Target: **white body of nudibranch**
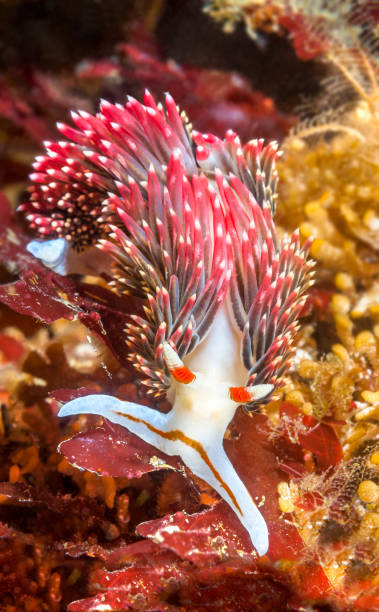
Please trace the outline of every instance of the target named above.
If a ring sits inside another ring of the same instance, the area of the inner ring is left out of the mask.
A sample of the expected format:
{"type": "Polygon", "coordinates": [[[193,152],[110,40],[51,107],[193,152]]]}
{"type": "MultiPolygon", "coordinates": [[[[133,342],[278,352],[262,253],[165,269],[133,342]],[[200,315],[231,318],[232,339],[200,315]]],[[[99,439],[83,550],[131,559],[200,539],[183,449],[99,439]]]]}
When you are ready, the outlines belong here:
{"type": "MultiPolygon", "coordinates": [[[[110,396],[96,395],[79,398],[66,404],[59,413],[60,417],[85,413],[99,414],[113,422],[119,424],[168,455],[178,455],[194,474],[209,483],[232,508],[247,531],[258,554],[263,556],[268,550],[268,533],[267,526],[253,499],[228,458],[223,447],[223,440],[226,430],[236,411],[237,403],[230,398],[229,388],[239,380],[242,385],[247,375],[240,358],[241,333],[234,326],[224,304],[218,313],[208,335],[186,360],[186,366],[191,368],[196,378],[187,385],[174,380],[168,394],[173,400],[173,406],[170,412],[164,414],[143,405],[122,401],[110,396]]],[[[266,396],[272,389],[272,385],[257,385],[257,395],[266,396]]]]}

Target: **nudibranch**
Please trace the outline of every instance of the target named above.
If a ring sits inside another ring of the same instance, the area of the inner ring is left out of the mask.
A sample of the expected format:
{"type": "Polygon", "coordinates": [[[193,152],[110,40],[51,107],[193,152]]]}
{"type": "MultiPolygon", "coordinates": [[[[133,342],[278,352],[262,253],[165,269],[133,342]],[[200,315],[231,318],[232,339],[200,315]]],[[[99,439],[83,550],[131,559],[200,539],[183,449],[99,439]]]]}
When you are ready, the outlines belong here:
{"type": "Polygon", "coordinates": [[[144,316],[131,315],[125,331],[125,340],[130,350],[130,358],[140,374],[147,393],[154,397],[167,396],[173,406],[167,414],[146,406],[105,395],[89,395],[66,403],[58,414],[63,417],[85,413],[97,414],[121,425],[168,455],[178,455],[193,473],[211,485],[232,508],[247,531],[259,556],[268,550],[268,530],[262,515],[222,447],[225,433],[240,403],[248,410],[267,403],[289,365],[292,344],[311,277],[311,262],[306,260],[310,243],[300,244],[298,232],[279,240],[274,222],[277,144],[254,140],[242,147],[237,135],[230,130],[222,140],[212,135],[196,133],[168,94],[163,108],[147,91],[143,105],[130,97],[125,106],[102,101],[97,117],[85,112],[72,113],[77,130],[66,125],[57,125],[68,140],[46,143],[47,155],[37,157],[30,201],[22,206],[32,226],[39,230],[40,238],[29,245],[30,252],[61,273],[67,271],[65,255],[95,249],[112,263],[113,291],[144,299],[144,316]]]}

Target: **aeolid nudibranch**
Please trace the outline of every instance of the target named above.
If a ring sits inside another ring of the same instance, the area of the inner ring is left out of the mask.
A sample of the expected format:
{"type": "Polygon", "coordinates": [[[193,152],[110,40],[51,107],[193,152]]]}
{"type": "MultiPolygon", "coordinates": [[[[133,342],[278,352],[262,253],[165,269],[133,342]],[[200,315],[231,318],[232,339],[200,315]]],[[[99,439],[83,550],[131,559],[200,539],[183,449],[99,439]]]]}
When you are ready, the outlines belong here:
{"type": "Polygon", "coordinates": [[[58,127],[68,140],[46,143],[47,154],[36,159],[30,201],[22,206],[32,226],[39,230],[41,239],[30,242],[29,250],[59,273],[68,273],[78,257],[95,252],[112,266],[113,290],[145,299],[145,316],[132,315],[124,333],[132,362],[143,376],[147,392],[156,397],[166,394],[173,405],[167,415],[146,406],[103,395],[91,395],[72,400],[61,408],[59,417],[93,412],[121,425],[168,455],[179,455],[192,472],[209,483],[233,509],[248,532],[259,556],[268,550],[268,531],[264,519],[223,449],[223,436],[240,403],[248,410],[267,402],[287,368],[298,319],[310,281],[310,262],[305,261],[310,244],[300,245],[298,233],[279,241],[274,224],[277,144],[253,140],[242,147],[236,134],[228,131],[224,140],[192,131],[185,115],[180,114],[172,98],[167,94],[164,109],[147,91],[143,105],[129,97],[125,106],[102,101],[97,117],[85,112],[72,113],[76,129],[59,123],[58,127]]]}

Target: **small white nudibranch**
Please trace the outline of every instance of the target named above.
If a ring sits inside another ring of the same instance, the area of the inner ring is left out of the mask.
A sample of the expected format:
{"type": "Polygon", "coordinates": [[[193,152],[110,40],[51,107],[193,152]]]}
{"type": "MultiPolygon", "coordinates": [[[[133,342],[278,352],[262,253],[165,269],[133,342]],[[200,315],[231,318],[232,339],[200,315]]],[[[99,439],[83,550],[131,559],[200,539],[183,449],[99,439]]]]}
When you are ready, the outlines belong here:
{"type": "MultiPolygon", "coordinates": [[[[214,487],[234,511],[250,535],[254,547],[261,556],[268,550],[268,535],[265,521],[223,449],[223,437],[239,403],[248,410],[267,402],[288,366],[292,343],[310,279],[311,262],[306,261],[310,242],[300,245],[298,232],[280,242],[274,224],[277,144],[252,139],[243,148],[236,134],[229,130],[224,139],[192,131],[169,94],[164,108],[146,91],[144,105],[129,97],[124,107],[103,100],[97,117],[83,111],[71,114],[77,129],[62,124],[58,126],[68,141],[46,143],[47,154],[35,159],[31,200],[22,206],[31,224],[44,237],[58,238],[46,243],[33,240],[28,249],[59,274],[70,270],[66,262],[74,249],[67,250],[66,241],[84,254],[97,250],[111,273],[113,290],[145,299],[145,316],[131,315],[125,331],[125,340],[130,350],[129,356],[141,376],[148,393],[154,397],[166,395],[172,402],[172,410],[166,415],[154,409],[102,395],[81,397],[61,407],[60,416],[88,413],[99,414],[123,426],[169,455],[179,455],[191,471],[214,487]]],[[[98,273],[102,266],[91,257],[92,265],[98,273]]]]}
{"type": "Polygon", "coordinates": [[[59,239],[43,240],[33,240],[29,242],[26,248],[33,256],[41,260],[44,265],[59,274],[66,275],[68,271],[67,266],[67,254],[69,247],[68,242],[63,238],[57,238],[59,239]]]}
{"type": "Polygon", "coordinates": [[[110,258],[106,256],[97,249],[92,247],[82,252],[78,253],[71,249],[67,240],[63,238],[57,238],[59,239],[43,240],[36,239],[29,242],[26,247],[27,251],[42,262],[46,266],[56,273],[65,276],[69,274],[85,274],[98,276],[102,273],[108,273],[111,265],[110,258]]]}

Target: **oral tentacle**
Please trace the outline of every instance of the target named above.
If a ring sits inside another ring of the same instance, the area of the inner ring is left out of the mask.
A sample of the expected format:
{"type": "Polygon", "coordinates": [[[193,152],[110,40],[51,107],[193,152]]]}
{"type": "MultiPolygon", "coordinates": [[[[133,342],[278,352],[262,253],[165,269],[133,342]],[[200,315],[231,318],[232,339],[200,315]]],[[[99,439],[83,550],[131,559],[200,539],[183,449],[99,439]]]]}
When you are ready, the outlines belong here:
{"type": "Polygon", "coordinates": [[[114,397],[105,395],[90,395],[70,401],[61,408],[58,416],[63,417],[83,414],[96,414],[122,426],[168,455],[178,455],[192,472],[213,487],[234,511],[248,532],[253,545],[259,555],[264,555],[268,548],[268,532],[266,524],[252,497],[239,477],[223,449],[224,423],[216,430],[211,430],[211,440],[206,423],[201,428],[198,422],[192,432],[188,426],[190,419],[185,419],[186,427],[184,432],[180,424],[180,415],[175,407],[166,415],[146,406],[135,403],[122,401],[114,397]]]}
{"type": "Polygon", "coordinates": [[[71,401],[62,406],[58,414],[59,417],[73,416],[83,414],[93,414],[101,416],[116,424],[121,425],[150,444],[158,447],[157,443],[162,439],[159,436],[155,437],[152,427],[160,431],[164,430],[167,415],[146,406],[137,403],[122,401],[115,397],[106,395],[98,395],[90,395],[78,398],[71,401]],[[149,423],[151,429],[148,428],[145,423],[149,423]],[[151,432],[150,437],[148,432],[151,432]]]}
{"type": "Polygon", "coordinates": [[[245,404],[262,399],[268,395],[273,391],[274,386],[270,384],[264,384],[260,385],[255,385],[240,387],[230,387],[229,392],[230,398],[234,401],[241,404],[245,404]]]}

